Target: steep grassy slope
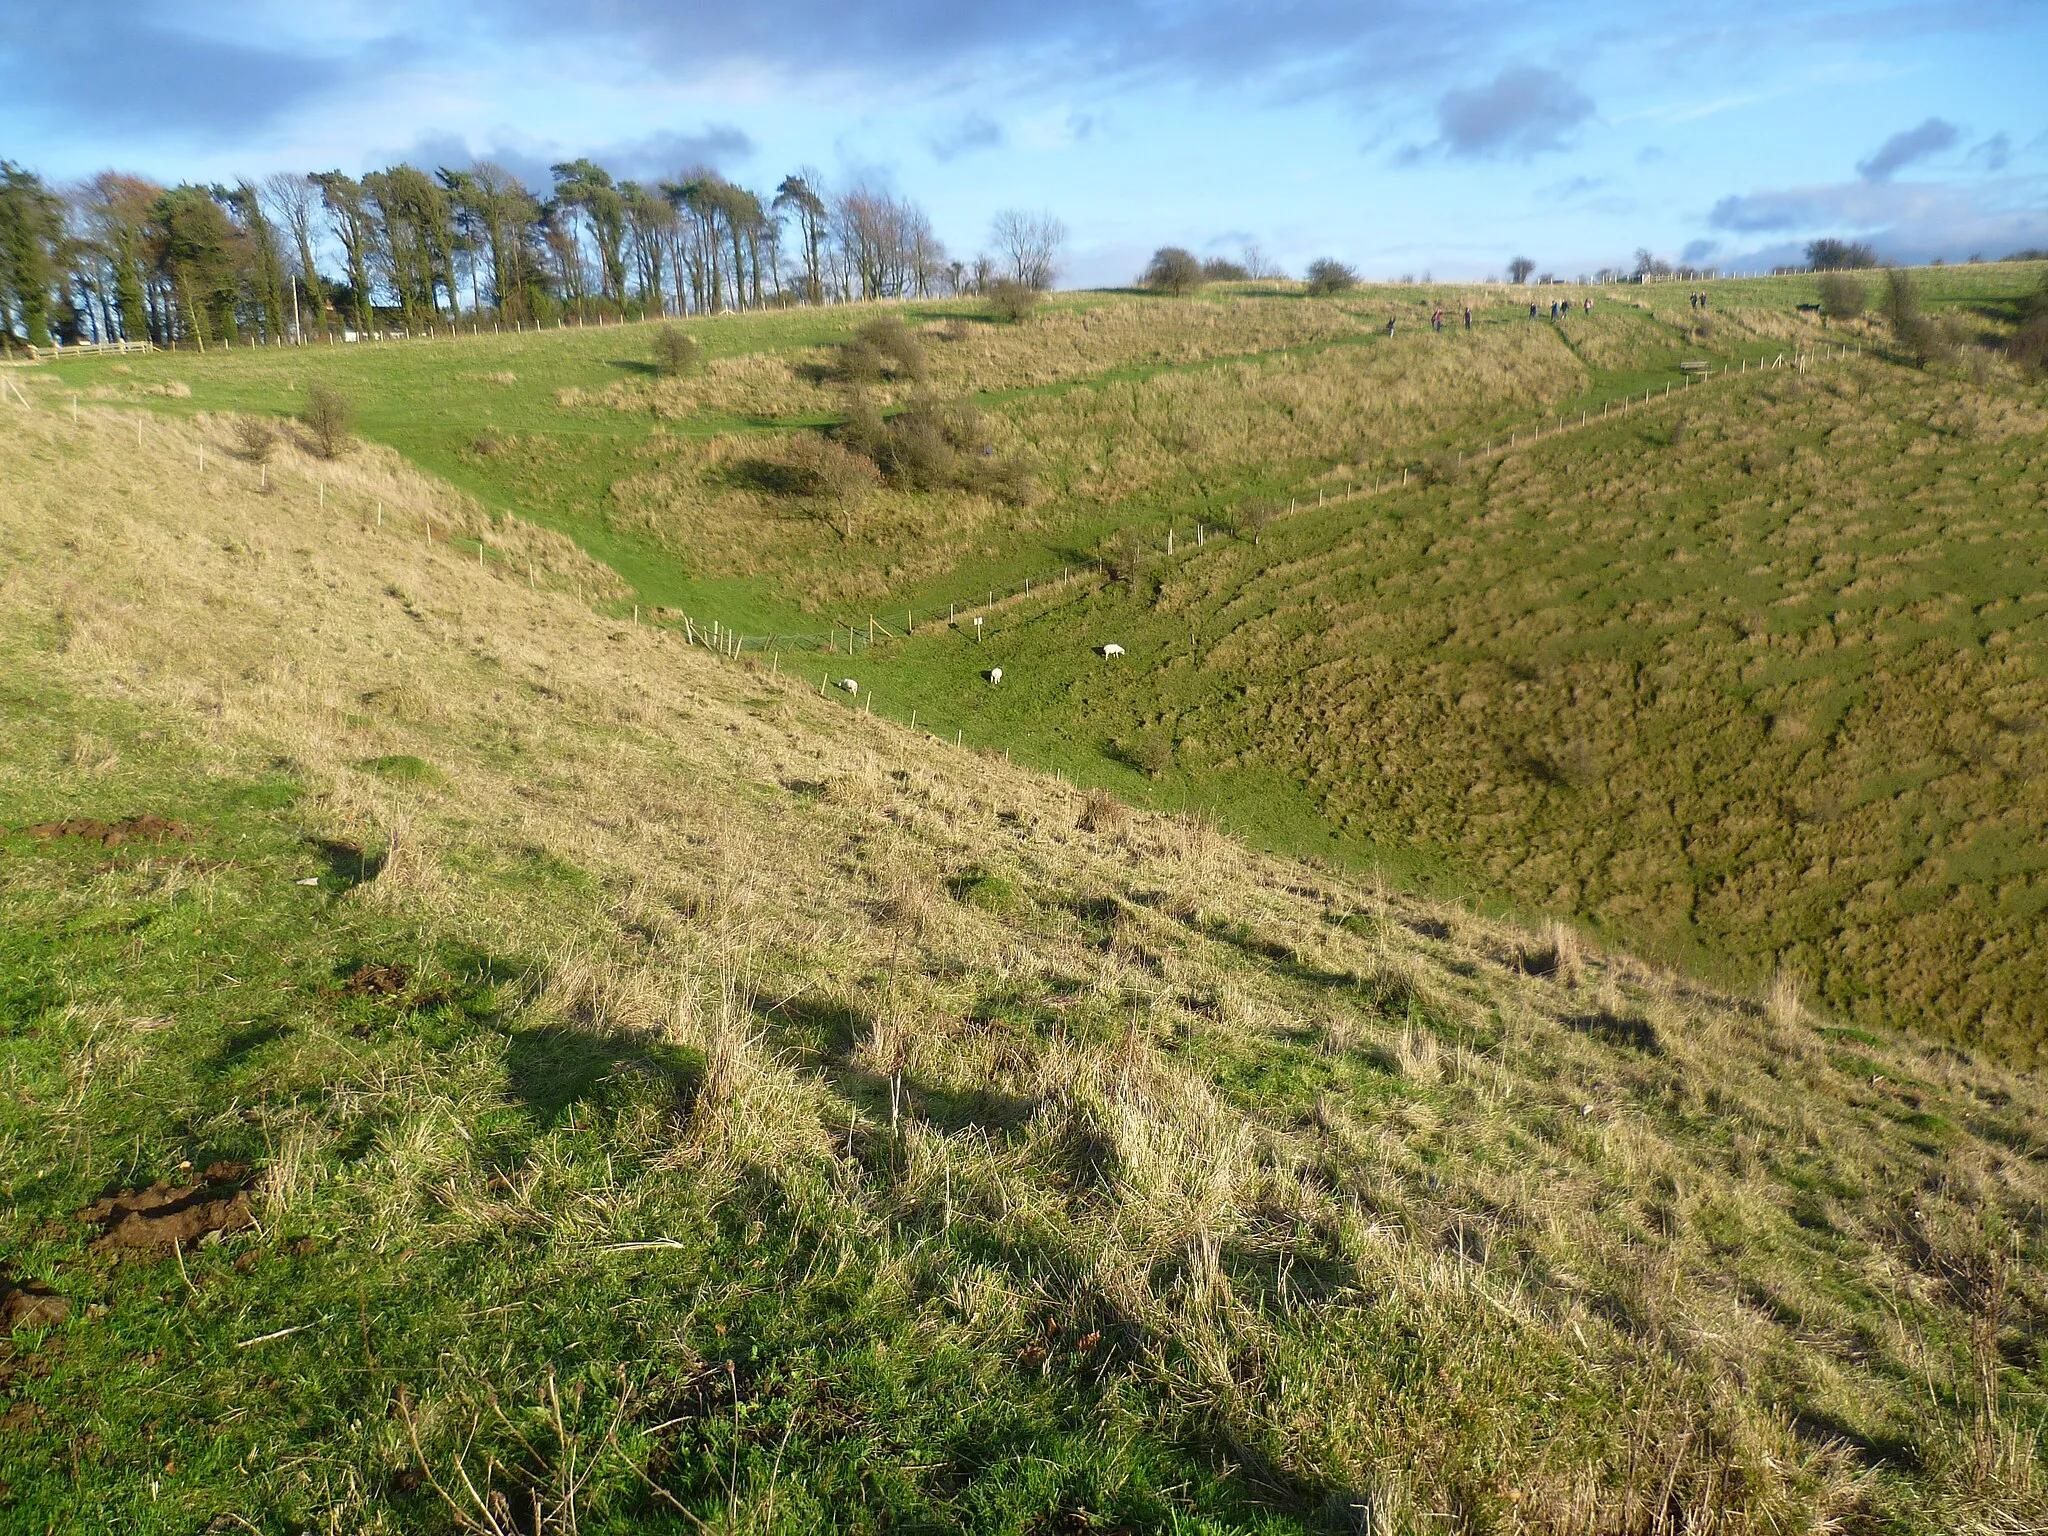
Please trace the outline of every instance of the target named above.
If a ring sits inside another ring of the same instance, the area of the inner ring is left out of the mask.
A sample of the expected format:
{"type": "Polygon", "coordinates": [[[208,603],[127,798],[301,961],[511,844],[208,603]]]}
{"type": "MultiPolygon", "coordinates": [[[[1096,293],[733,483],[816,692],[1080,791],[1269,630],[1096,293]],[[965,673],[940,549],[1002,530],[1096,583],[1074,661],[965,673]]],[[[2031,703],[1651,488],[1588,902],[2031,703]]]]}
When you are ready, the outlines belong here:
{"type": "Polygon", "coordinates": [[[1141,815],[816,697],[808,685],[594,613],[574,595],[601,578],[576,552],[366,455],[321,506],[304,460],[257,475],[176,427],[136,455],[127,421],[0,421],[0,986],[0,1246],[9,1267],[0,1464],[13,1529],[1253,1531],[2014,1530],[2042,1519],[2044,1094],[1975,1056],[1699,991],[1667,972],[1250,854],[1197,821],[1141,815]],[[148,811],[180,827],[73,828],[148,811]]]}
{"type": "Polygon", "coordinates": [[[1359,858],[1376,854],[1529,908],[1574,914],[1684,957],[1717,956],[1756,978],[1781,965],[1830,1009],[2034,1053],[2048,1039],[2044,743],[2048,682],[2042,519],[2048,511],[2048,397],[2041,388],[1857,361],[1716,380],[1667,405],[1556,437],[1438,484],[1284,520],[1258,544],[1219,542],[1138,582],[996,624],[982,648],[936,638],[865,666],[883,695],[935,724],[1023,745],[1102,783],[1146,740],[1175,760],[1155,793],[1218,798],[1249,828],[1281,782],[1359,858]],[[1110,638],[1131,654],[1107,667],[1088,648],[1110,638]],[[1007,670],[999,695],[973,675],[993,662],[1007,670]]]}
{"type": "Polygon", "coordinates": [[[1118,528],[1233,521],[1245,502],[1301,495],[1419,461],[1437,447],[1456,447],[1677,377],[1680,360],[1784,345],[1732,320],[1712,336],[1631,296],[1608,293],[1562,327],[1528,322],[1514,295],[1404,286],[1329,300],[1227,289],[1183,300],[1106,293],[1063,296],[1021,327],[998,326],[967,300],[690,320],[707,362],[694,377],[660,381],[651,366],[652,327],[635,326],[305,349],[83,360],[44,375],[56,388],[181,413],[221,409],[290,414],[313,379],[326,380],[357,404],[364,432],[487,501],[567,533],[634,584],[636,598],[750,630],[815,630],[877,611],[937,605],[1092,556],[1118,528]],[[895,410],[921,395],[979,409],[991,448],[1029,468],[1035,491],[1021,502],[956,489],[881,487],[845,503],[792,490],[791,455],[853,407],[837,345],[880,314],[912,325],[925,359],[924,382],[886,381],[865,389],[877,406],[895,410]],[[1475,304],[1475,330],[1429,334],[1430,309],[1475,304]]]}

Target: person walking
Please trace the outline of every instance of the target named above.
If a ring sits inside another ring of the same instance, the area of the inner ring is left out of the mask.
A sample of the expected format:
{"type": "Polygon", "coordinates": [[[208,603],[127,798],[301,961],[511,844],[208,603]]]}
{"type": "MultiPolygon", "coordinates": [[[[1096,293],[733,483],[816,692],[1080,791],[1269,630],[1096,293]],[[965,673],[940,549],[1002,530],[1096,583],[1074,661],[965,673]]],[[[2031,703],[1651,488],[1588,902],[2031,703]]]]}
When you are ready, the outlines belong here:
{"type": "Polygon", "coordinates": [[[1396,327],[1396,316],[1390,314],[1387,326],[1387,335],[1389,339],[1394,338],[1396,327]]]}
{"type": "Polygon", "coordinates": [[[1469,333],[1472,327],[1472,313],[1470,305],[1466,304],[1463,311],[1464,327],[1469,333]]]}

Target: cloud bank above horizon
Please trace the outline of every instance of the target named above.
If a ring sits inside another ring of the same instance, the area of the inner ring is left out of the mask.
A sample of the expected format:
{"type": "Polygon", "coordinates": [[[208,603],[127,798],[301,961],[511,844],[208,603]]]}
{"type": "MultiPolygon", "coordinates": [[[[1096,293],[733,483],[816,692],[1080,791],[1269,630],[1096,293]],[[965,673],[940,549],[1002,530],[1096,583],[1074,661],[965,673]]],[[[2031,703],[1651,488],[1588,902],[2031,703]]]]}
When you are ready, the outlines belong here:
{"type": "Polygon", "coordinates": [[[765,187],[806,163],[834,181],[883,183],[926,203],[943,238],[968,255],[1004,205],[1054,209],[1074,231],[1069,281],[1124,282],[1160,243],[1210,250],[1254,242],[1291,269],[1330,253],[1377,275],[1486,276],[1519,252],[1564,275],[1627,262],[1634,250],[1731,267],[1770,266],[1821,234],[1868,240],[1901,261],[2048,247],[2048,106],[2035,79],[2048,52],[2048,11],[2029,0],[1972,0],[1935,8],[1909,0],[1734,0],[1714,10],[1607,3],[1546,15],[1499,0],[1278,0],[992,0],[988,2],[763,0],[746,8],[660,0],[364,0],[332,9],[172,0],[32,0],[0,15],[0,156],[63,180],[112,166],[167,179],[220,180],[278,169],[364,169],[406,158],[429,167],[491,157],[543,190],[551,162],[588,155],[623,175],[658,177],[701,163],[765,187]]]}

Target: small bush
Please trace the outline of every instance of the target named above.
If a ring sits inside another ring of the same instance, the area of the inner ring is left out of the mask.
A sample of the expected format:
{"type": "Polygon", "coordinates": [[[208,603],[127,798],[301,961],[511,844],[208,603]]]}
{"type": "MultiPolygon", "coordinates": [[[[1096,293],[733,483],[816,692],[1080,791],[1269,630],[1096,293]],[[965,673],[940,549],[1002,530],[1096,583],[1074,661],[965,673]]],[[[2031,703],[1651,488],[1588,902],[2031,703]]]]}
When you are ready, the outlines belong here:
{"type": "Polygon", "coordinates": [[[1117,833],[1124,828],[1127,818],[1125,810],[1121,803],[1102,790],[1093,790],[1088,795],[1077,824],[1080,830],[1092,833],[1117,833]]]}
{"type": "Polygon", "coordinates": [[[243,458],[251,463],[264,464],[270,460],[276,447],[277,435],[275,427],[268,419],[260,417],[241,417],[236,420],[235,434],[238,450],[243,458]]]}
{"type": "Polygon", "coordinates": [[[2034,315],[2023,321],[2008,344],[2008,354],[2016,364],[2037,376],[2048,375],[2048,311],[2034,315]]]}
{"type": "Polygon", "coordinates": [[[921,382],[927,377],[927,363],[922,347],[907,325],[897,315],[883,315],[864,323],[841,348],[841,373],[850,381],[860,383],[878,382],[886,377],[921,382]]]}
{"type": "Polygon", "coordinates": [[[1005,278],[996,281],[989,285],[986,296],[990,310],[999,319],[1007,323],[1015,324],[1023,322],[1034,314],[1044,296],[1041,291],[1027,284],[1005,278]]]}
{"type": "Polygon", "coordinates": [[[1832,320],[1847,320],[1859,317],[1866,308],[1868,297],[1864,284],[1857,279],[1838,272],[1829,272],[1820,279],[1818,286],[1820,303],[1825,314],[1832,320]]]}
{"type": "Polygon", "coordinates": [[[840,501],[854,498],[878,486],[882,477],[870,459],[838,442],[810,433],[800,433],[789,445],[784,484],[787,493],[828,501],[840,501]]]}
{"type": "Polygon", "coordinates": [[[1110,577],[1134,590],[1142,583],[1151,563],[1151,552],[1135,529],[1126,528],[1120,531],[1111,543],[1105,561],[1110,577]]]}
{"type": "Polygon", "coordinates": [[[1327,296],[1347,291],[1355,287],[1358,281],[1357,272],[1347,265],[1331,258],[1322,258],[1311,263],[1307,270],[1307,292],[1312,295],[1327,296]]]}
{"type": "Polygon", "coordinates": [[[354,413],[350,404],[340,393],[324,383],[315,383],[309,387],[301,420],[309,432],[315,453],[326,459],[337,459],[347,450],[354,413]]]}
{"type": "Polygon", "coordinates": [[[696,340],[678,327],[671,325],[660,328],[656,333],[653,344],[654,363],[658,373],[665,377],[679,377],[694,371],[701,363],[701,348],[696,340]]]}
{"type": "Polygon", "coordinates": [[[1141,285],[1173,296],[1179,296],[1199,288],[1205,280],[1202,264],[1185,248],[1167,247],[1156,250],[1140,279],[1141,285]]]}
{"type": "Polygon", "coordinates": [[[1129,738],[1119,738],[1113,745],[1115,755],[1128,765],[1154,778],[1160,777],[1171,764],[1173,756],[1173,742],[1164,731],[1150,730],[1129,738]]]}
{"type": "Polygon", "coordinates": [[[1251,280],[1251,273],[1245,265],[1219,257],[1210,259],[1202,263],[1202,276],[1206,282],[1243,282],[1251,280]]]}

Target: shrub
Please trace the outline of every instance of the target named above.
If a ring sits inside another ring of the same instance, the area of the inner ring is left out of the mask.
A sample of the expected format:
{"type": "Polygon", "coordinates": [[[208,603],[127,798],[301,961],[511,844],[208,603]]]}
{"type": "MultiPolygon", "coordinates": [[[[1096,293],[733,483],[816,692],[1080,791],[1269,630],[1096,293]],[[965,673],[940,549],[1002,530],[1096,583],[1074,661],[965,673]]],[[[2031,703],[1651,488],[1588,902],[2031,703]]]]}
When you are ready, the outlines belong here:
{"type": "Polygon", "coordinates": [[[991,311],[998,319],[1008,323],[1016,324],[1028,319],[1036,310],[1043,296],[1041,290],[1013,279],[1006,278],[996,280],[988,286],[986,297],[991,311]]]}
{"type": "Polygon", "coordinates": [[[660,328],[656,333],[653,344],[655,368],[663,377],[678,377],[695,370],[701,362],[701,349],[696,340],[678,327],[671,325],[660,328]]]}
{"type": "Polygon", "coordinates": [[[349,402],[337,391],[325,384],[316,382],[308,388],[307,402],[300,418],[310,434],[314,451],[322,458],[337,459],[348,447],[353,415],[349,402]]]}
{"type": "Polygon", "coordinates": [[[1120,738],[1113,743],[1114,754],[1128,765],[1156,778],[1166,771],[1173,759],[1173,742],[1165,731],[1147,730],[1129,738],[1120,738]]]}
{"type": "Polygon", "coordinates": [[[880,474],[872,460],[831,439],[807,432],[798,434],[789,446],[783,485],[790,494],[834,502],[852,499],[880,484],[880,474]]]}
{"type": "Polygon", "coordinates": [[[1135,529],[1126,528],[1119,531],[1111,543],[1105,558],[1105,564],[1111,578],[1135,590],[1142,581],[1151,563],[1151,552],[1135,529]]]}
{"type": "Polygon", "coordinates": [[[1028,465],[995,455],[979,412],[965,401],[946,404],[924,395],[887,421],[864,395],[856,395],[832,445],[867,460],[887,483],[903,489],[926,491],[955,488],[979,491],[1021,505],[1031,501],[1036,489],[1028,465]]]}
{"type": "Polygon", "coordinates": [[[1508,263],[1509,282],[1520,285],[1526,283],[1537,266],[1532,259],[1518,255],[1508,263]]]}
{"type": "Polygon", "coordinates": [[[1089,793],[1078,821],[1079,830],[1092,833],[1119,833],[1126,824],[1126,814],[1123,805],[1109,794],[1099,789],[1089,793]]]}
{"type": "Polygon", "coordinates": [[[1201,269],[1204,280],[1210,282],[1240,282],[1249,281],[1252,275],[1247,267],[1240,263],[1219,257],[1210,259],[1202,263],[1201,269]]]}
{"type": "Polygon", "coordinates": [[[1818,285],[1820,303],[1825,314],[1832,320],[1854,319],[1862,314],[1867,304],[1867,293],[1863,283],[1838,271],[1831,271],[1822,276],[1818,285]]]}
{"type": "Polygon", "coordinates": [[[1353,268],[1332,258],[1321,258],[1311,263],[1307,270],[1307,291],[1313,295],[1325,296],[1344,292],[1356,286],[1359,277],[1353,268]]]}
{"type": "Polygon", "coordinates": [[[272,456],[276,445],[277,434],[274,425],[266,418],[245,416],[237,419],[235,426],[236,443],[241,454],[249,463],[266,464],[272,456]]]}
{"type": "Polygon", "coordinates": [[[850,379],[872,382],[885,376],[921,382],[927,377],[926,359],[921,345],[908,326],[897,315],[881,315],[863,324],[842,348],[843,367],[850,379]]]}
{"type": "Polygon", "coordinates": [[[2019,366],[2037,375],[2048,374],[2048,311],[2031,316],[2022,323],[2008,344],[2008,353],[2019,366]]]}
{"type": "Polygon", "coordinates": [[[1204,273],[1200,262],[1187,250],[1177,247],[1165,247],[1155,252],[1140,279],[1141,285],[1173,296],[1179,296],[1200,287],[1204,281],[1204,273]]]}

